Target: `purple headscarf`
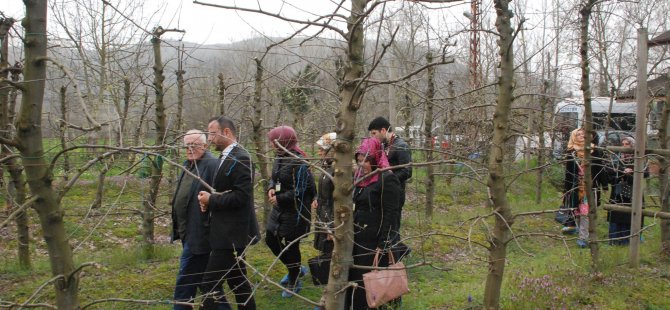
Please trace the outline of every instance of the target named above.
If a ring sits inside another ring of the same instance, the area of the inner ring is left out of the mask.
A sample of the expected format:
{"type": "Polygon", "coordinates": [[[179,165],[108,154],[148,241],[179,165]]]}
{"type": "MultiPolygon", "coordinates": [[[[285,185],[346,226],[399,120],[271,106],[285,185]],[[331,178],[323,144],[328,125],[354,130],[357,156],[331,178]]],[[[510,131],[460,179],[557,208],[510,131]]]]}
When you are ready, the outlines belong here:
{"type": "MultiPolygon", "coordinates": [[[[375,138],[367,138],[362,140],[361,144],[356,151],[356,155],[361,154],[365,156],[365,160],[371,162],[373,170],[376,168],[385,168],[390,167],[386,154],[383,149],[380,141],[375,138]]],[[[376,182],[379,178],[379,174],[375,174],[357,183],[356,186],[361,187],[365,187],[376,182]]],[[[357,180],[364,175],[362,169],[358,169],[355,174],[355,180],[357,180]]]]}
{"type": "MultiPolygon", "coordinates": [[[[293,153],[298,153],[306,157],[306,153],[298,146],[298,140],[297,135],[295,131],[292,127],[288,126],[279,126],[269,131],[267,135],[271,143],[274,143],[274,140],[277,140],[279,144],[285,148],[293,153]]],[[[283,150],[278,148],[277,150],[278,154],[283,154],[286,152],[283,150]]]]}

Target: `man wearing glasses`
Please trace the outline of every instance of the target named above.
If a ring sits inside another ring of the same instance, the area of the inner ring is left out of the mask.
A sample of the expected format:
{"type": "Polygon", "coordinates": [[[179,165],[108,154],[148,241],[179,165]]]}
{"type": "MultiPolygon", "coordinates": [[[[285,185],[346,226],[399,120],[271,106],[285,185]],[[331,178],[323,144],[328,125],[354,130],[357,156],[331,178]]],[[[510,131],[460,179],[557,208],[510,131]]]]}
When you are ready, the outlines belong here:
{"type": "Polygon", "coordinates": [[[192,174],[182,171],[177,181],[177,185],[172,202],[172,216],[173,224],[172,241],[180,239],[183,247],[174,293],[175,304],[173,309],[192,309],[191,306],[178,304],[178,302],[192,302],[196,294],[196,290],[201,284],[211,249],[209,243],[207,221],[205,214],[200,211],[198,196],[199,191],[206,190],[202,182],[212,185],[213,180],[218,168],[219,160],[207,150],[207,143],[206,134],[198,130],[189,130],[183,137],[184,146],[187,159],[184,163],[184,168],[192,174]]]}

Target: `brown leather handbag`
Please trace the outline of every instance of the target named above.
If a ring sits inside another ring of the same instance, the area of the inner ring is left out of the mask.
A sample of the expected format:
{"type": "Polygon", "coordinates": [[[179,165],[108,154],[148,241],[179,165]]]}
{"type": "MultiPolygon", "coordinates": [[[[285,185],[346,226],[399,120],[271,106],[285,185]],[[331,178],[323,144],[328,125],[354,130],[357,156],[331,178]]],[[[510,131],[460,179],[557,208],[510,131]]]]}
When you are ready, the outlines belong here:
{"type": "MultiPolygon", "coordinates": [[[[375,308],[384,304],[409,292],[407,274],[404,263],[400,262],[396,263],[394,259],[392,251],[388,251],[389,259],[389,269],[377,270],[373,270],[367,273],[363,274],[363,280],[366,293],[367,304],[371,308],[375,308]]],[[[378,267],[381,250],[377,250],[372,267],[378,267]]]]}

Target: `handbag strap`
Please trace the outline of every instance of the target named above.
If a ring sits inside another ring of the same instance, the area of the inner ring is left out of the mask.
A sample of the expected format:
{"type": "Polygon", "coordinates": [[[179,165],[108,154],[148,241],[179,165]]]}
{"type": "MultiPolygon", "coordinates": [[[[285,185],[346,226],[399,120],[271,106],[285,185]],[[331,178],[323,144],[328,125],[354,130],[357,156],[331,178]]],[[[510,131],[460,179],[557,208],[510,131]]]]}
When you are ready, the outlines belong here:
{"type": "MultiPolygon", "coordinates": [[[[379,249],[375,252],[375,256],[374,258],[372,267],[377,268],[379,264],[379,257],[382,251],[383,250],[379,249]]],[[[389,260],[389,265],[392,265],[396,263],[394,258],[393,253],[391,249],[388,250],[389,260]]]]}
{"type": "Polygon", "coordinates": [[[382,251],[378,249],[375,253],[375,257],[374,258],[372,267],[377,268],[379,263],[379,256],[381,252],[382,251]]]}
{"type": "Polygon", "coordinates": [[[389,265],[392,265],[396,263],[394,258],[393,253],[391,249],[388,250],[389,258],[389,265]]]}

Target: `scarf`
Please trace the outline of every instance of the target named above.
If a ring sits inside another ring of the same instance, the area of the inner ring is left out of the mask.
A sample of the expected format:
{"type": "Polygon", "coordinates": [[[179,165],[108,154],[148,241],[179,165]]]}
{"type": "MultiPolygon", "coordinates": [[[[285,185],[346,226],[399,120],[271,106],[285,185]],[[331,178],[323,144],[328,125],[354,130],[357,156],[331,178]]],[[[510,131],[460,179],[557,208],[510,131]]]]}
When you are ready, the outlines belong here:
{"type": "MultiPolygon", "coordinates": [[[[370,161],[373,171],[378,168],[385,168],[390,167],[386,154],[383,149],[380,141],[375,138],[365,138],[356,151],[356,158],[360,154],[364,155],[366,161],[370,161]]],[[[360,181],[355,185],[358,187],[366,187],[378,181],[379,177],[379,174],[375,174],[365,179],[360,181]]],[[[359,167],[355,174],[355,181],[364,176],[363,169],[359,167]]]]}
{"type": "MultiPolygon", "coordinates": [[[[292,153],[297,153],[305,157],[307,156],[305,152],[298,146],[298,140],[297,135],[295,131],[292,127],[288,126],[279,126],[269,131],[267,135],[271,143],[275,143],[277,139],[277,143],[292,153]]],[[[279,148],[277,150],[277,155],[283,155],[287,153],[283,150],[279,148]]]]}

